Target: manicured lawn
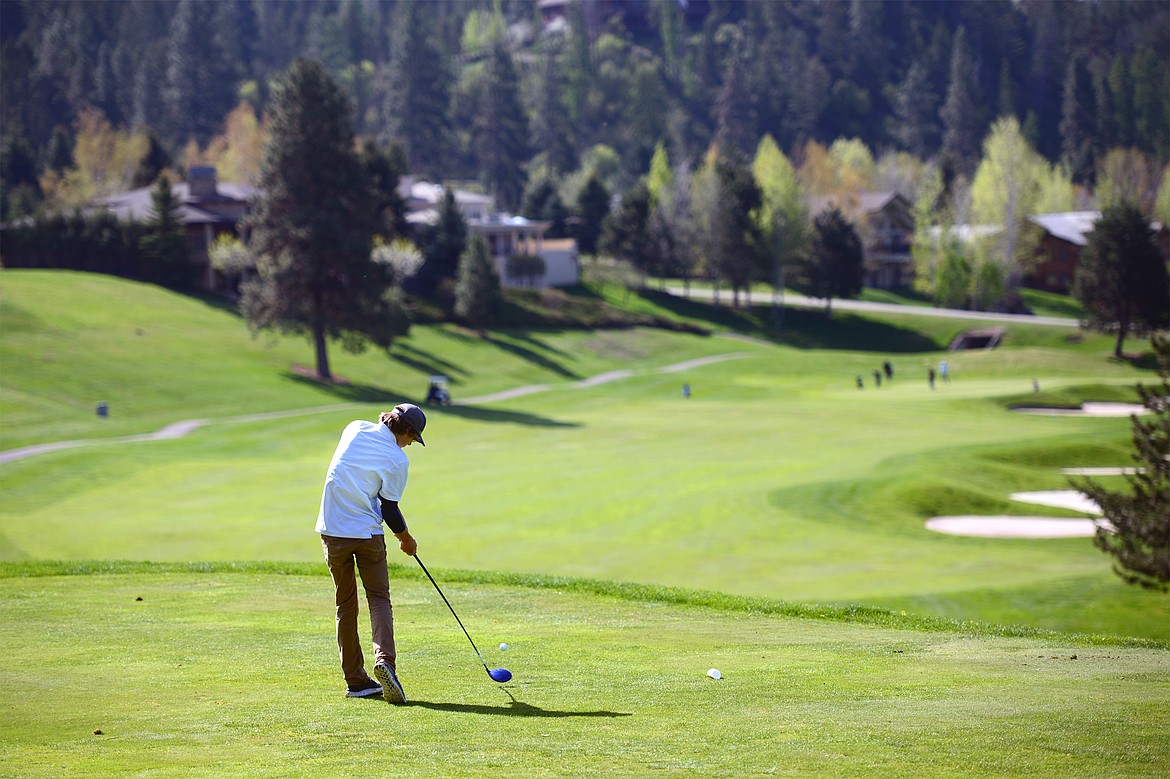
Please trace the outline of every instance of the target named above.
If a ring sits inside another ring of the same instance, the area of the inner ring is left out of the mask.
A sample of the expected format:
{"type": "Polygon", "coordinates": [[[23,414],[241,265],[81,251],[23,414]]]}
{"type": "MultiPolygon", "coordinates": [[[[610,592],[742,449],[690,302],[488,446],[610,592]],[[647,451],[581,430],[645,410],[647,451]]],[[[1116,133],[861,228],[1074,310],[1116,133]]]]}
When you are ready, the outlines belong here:
{"type": "Polygon", "coordinates": [[[1110,340],[1094,335],[1072,343],[1059,328],[1010,327],[1004,348],[950,355],[939,349],[963,323],[910,317],[810,316],[749,341],[719,335],[704,337],[651,330],[493,333],[487,342],[451,327],[418,328],[390,354],[336,355],[337,372],[352,382],[337,389],[297,378],[287,366],[312,359],[302,341],[252,342],[239,318],[204,302],[113,279],[5,271],[1,274],[4,448],[39,441],[150,431],[187,418],[208,422],[180,440],[92,445],[7,463],[0,470],[0,560],[81,559],[315,561],[319,554],[312,530],[324,469],[343,424],[423,392],[428,374],[439,369],[453,377],[455,400],[529,384],[547,385],[547,391],[481,405],[432,408],[427,448],[412,447],[411,484],[403,506],[425,556],[473,570],[591,577],[804,601],[868,604],[963,619],[1170,640],[1170,598],[1124,586],[1088,538],[1044,541],[958,538],[927,532],[924,521],[938,514],[1073,514],[1011,502],[1013,491],[1068,488],[1060,467],[1128,465],[1128,420],[1029,417],[1006,409],[1038,383],[1064,400],[1123,399],[1151,373],[1108,359],[1110,340]],[[116,334],[130,332],[114,310],[167,335],[156,351],[126,348],[116,334]],[[923,374],[945,356],[953,379],[930,390],[923,374]],[[736,359],[674,372],[671,366],[722,353],[736,359]],[[896,377],[876,390],[871,375],[888,358],[896,377]],[[314,412],[275,419],[243,419],[250,413],[301,409],[314,412]],[[111,399],[113,417],[97,421],[88,400],[111,399]],[[583,387],[580,380],[623,369],[630,377],[583,387]],[[72,371],[44,355],[70,349],[72,371]],[[25,327],[8,328],[10,311],[25,327]]]}
{"type": "Polygon", "coordinates": [[[652,589],[626,598],[590,593],[585,588],[488,584],[449,572],[428,561],[492,666],[505,665],[516,675],[506,686],[491,682],[431,585],[409,569],[394,568],[393,585],[401,676],[411,705],[392,707],[379,699],[345,700],[332,636],[331,587],[323,570],[253,568],[166,573],[165,569],[28,577],[9,565],[0,581],[1,700],[6,711],[0,774],[27,777],[145,775],[165,777],[322,776],[373,770],[400,776],[730,776],[982,777],[1159,776],[1170,763],[1167,650],[1053,635],[997,636],[991,632],[936,629],[908,617],[904,625],[803,618],[677,601],[652,589]],[[722,671],[719,682],[706,677],[709,667],[722,671]]]}

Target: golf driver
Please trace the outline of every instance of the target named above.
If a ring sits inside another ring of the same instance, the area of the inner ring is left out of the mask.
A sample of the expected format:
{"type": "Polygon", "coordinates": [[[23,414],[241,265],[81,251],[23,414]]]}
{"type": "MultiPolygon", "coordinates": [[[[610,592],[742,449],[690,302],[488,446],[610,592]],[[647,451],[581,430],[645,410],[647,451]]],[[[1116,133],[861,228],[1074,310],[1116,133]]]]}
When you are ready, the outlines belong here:
{"type": "Polygon", "coordinates": [[[511,672],[504,668],[489,669],[480,652],[453,608],[420,558],[414,555],[414,557],[453,615],[471,644],[489,676],[493,680],[500,683],[508,682],[512,677],[511,672]]]}

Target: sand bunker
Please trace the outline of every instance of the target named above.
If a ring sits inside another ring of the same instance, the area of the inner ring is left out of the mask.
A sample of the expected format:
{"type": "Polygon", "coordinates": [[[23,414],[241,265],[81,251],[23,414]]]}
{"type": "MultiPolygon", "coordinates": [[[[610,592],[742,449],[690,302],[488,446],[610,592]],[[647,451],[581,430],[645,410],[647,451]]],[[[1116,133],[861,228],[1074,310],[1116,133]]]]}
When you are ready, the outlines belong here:
{"type": "Polygon", "coordinates": [[[931,531],[951,535],[991,538],[1041,539],[1087,537],[1095,535],[1099,525],[1109,527],[1103,520],[1085,519],[1017,516],[953,516],[949,517],[936,517],[927,521],[926,526],[931,531]]]}
{"type": "MultiPolygon", "coordinates": [[[[999,538],[1064,538],[1093,536],[1099,527],[1111,528],[1110,524],[1102,519],[1084,518],[1063,518],[1028,516],[953,516],[949,517],[934,517],[926,522],[927,529],[944,534],[976,537],[999,538]]],[[[1100,516],[1101,508],[1087,496],[1077,490],[1051,490],[1044,491],[1012,493],[1011,498],[1017,501],[1040,505],[1062,508],[1100,516]]]]}
{"type": "Polygon", "coordinates": [[[1148,409],[1140,404],[1101,402],[1085,402],[1079,409],[1044,407],[1031,407],[1023,406],[1012,409],[1021,413],[1037,415],[1059,416],[1124,417],[1148,413],[1148,409]]]}

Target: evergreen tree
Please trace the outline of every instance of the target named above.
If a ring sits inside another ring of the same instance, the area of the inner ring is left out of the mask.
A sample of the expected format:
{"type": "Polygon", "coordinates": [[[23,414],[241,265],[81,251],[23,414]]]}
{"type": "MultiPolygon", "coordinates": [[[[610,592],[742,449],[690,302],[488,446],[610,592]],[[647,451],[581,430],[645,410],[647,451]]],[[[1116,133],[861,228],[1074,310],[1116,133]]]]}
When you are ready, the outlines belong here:
{"type": "Polygon", "coordinates": [[[1143,405],[1150,413],[1147,417],[1131,416],[1135,471],[1126,477],[1129,489],[1116,491],[1090,480],[1074,481],[1072,485],[1099,505],[1108,524],[1098,526],[1094,542],[1099,549],[1115,558],[1114,571],[1128,583],[1165,592],[1170,586],[1170,340],[1164,335],[1155,335],[1150,341],[1160,364],[1160,385],[1149,387],[1139,383],[1137,389],[1143,405]]]}
{"type": "Polygon", "coordinates": [[[605,222],[600,241],[600,248],[614,257],[626,261],[641,272],[644,281],[646,276],[659,270],[654,244],[649,229],[651,209],[651,196],[645,182],[639,182],[623,196],[620,204],[605,222]]]}
{"type": "Polygon", "coordinates": [[[1059,127],[1062,141],[1062,158],[1072,175],[1074,182],[1088,185],[1092,184],[1098,156],[1098,137],[1094,131],[1098,121],[1096,102],[1089,71],[1083,58],[1075,57],[1068,62],[1062,96],[1062,114],[1059,127]]]}
{"type": "Polygon", "coordinates": [[[215,132],[235,100],[235,83],[223,53],[217,49],[215,36],[208,33],[214,30],[215,5],[194,0],[182,0],[177,6],[167,42],[167,63],[165,87],[163,95],[167,126],[173,136],[180,139],[192,137],[205,143],[215,132]]]}
{"type": "Polygon", "coordinates": [[[718,277],[729,284],[733,291],[733,304],[738,308],[740,291],[746,291],[754,281],[765,279],[771,264],[762,249],[762,239],[753,215],[761,206],[761,192],[749,168],[736,157],[720,155],[714,164],[719,194],[718,206],[713,226],[715,230],[713,245],[718,277]]]}
{"type": "Polygon", "coordinates": [[[736,54],[729,58],[725,67],[723,82],[717,96],[713,110],[716,128],[715,142],[726,155],[744,158],[751,152],[755,144],[755,125],[751,108],[752,99],[746,88],[746,84],[742,74],[742,66],[736,54]]]}
{"type": "Polygon", "coordinates": [[[460,259],[467,247],[469,234],[467,222],[458,208],[453,191],[448,189],[444,193],[438,212],[436,222],[419,230],[417,243],[424,257],[424,263],[415,279],[418,293],[429,294],[443,279],[452,279],[457,276],[460,259]]]}
{"type": "Polygon", "coordinates": [[[182,205],[174,194],[170,182],[164,177],[159,177],[152,193],[152,210],[141,241],[141,250],[146,264],[145,273],[148,280],[168,287],[185,288],[191,286],[194,280],[189,247],[182,219],[182,205]]]}
{"type": "Polygon", "coordinates": [[[577,207],[579,219],[575,235],[579,251],[585,254],[592,255],[597,252],[597,243],[603,228],[603,223],[610,211],[610,195],[596,174],[591,174],[579,196],[577,207]]]}
{"type": "Polygon", "coordinates": [[[481,332],[489,326],[498,314],[503,302],[499,276],[492,263],[487,244],[482,237],[474,237],[459,260],[455,299],[455,313],[458,318],[481,332]]]}
{"type": "Polygon", "coordinates": [[[811,250],[802,267],[795,286],[806,294],[826,299],[826,314],[831,314],[832,297],[852,298],[859,294],[863,286],[864,277],[863,252],[861,241],[855,229],[838,209],[832,208],[815,216],[811,250]]]}
{"type": "Polygon", "coordinates": [[[1076,275],[1075,295],[1089,313],[1091,325],[1104,330],[1116,329],[1117,337],[1114,355],[1122,359],[1124,339],[1134,329],[1156,329],[1170,324],[1170,299],[1167,294],[1170,284],[1166,261],[1154,239],[1148,219],[1132,201],[1124,201],[1104,210],[1088,240],[1088,244],[1082,252],[1076,275]]]}
{"type": "Polygon", "coordinates": [[[531,112],[532,120],[531,127],[533,148],[543,153],[545,163],[552,174],[566,173],[576,168],[577,160],[573,131],[562,98],[566,87],[560,61],[562,47],[560,38],[547,36],[542,39],[537,56],[537,69],[535,95],[535,104],[531,112]]]}
{"type": "Polygon", "coordinates": [[[327,351],[329,338],[340,338],[346,351],[359,352],[370,342],[386,349],[403,330],[404,321],[395,303],[393,272],[370,259],[373,237],[378,228],[375,194],[357,153],[350,117],[351,103],[339,86],[317,61],[300,58],[293,63],[277,88],[270,109],[270,137],[264,152],[259,184],[261,193],[246,224],[251,230],[250,247],[257,259],[258,278],[243,284],[241,306],[253,332],[270,329],[309,336],[316,351],[316,373],[321,379],[332,380],[327,351]]]}
{"type": "Polygon", "coordinates": [[[384,239],[390,240],[405,235],[408,231],[406,202],[398,190],[401,176],[406,173],[405,156],[399,146],[393,145],[388,149],[381,149],[371,140],[366,140],[361,150],[360,157],[364,170],[376,193],[375,207],[381,221],[379,232],[384,239]]]}
{"type": "Polygon", "coordinates": [[[969,47],[966,29],[961,27],[954,39],[950,71],[950,76],[945,100],[940,113],[944,128],[942,152],[956,169],[967,172],[974,169],[985,124],[982,117],[982,95],[975,77],[975,63],[969,47]]]}
{"type": "Polygon", "coordinates": [[[909,69],[905,78],[898,86],[894,98],[893,114],[889,133],[899,146],[914,155],[926,158],[937,148],[937,123],[938,99],[932,90],[928,71],[922,63],[915,62],[909,69]]]}
{"type": "Polygon", "coordinates": [[[478,160],[481,178],[495,197],[498,207],[512,212],[519,206],[524,187],[523,163],[528,159],[528,127],[526,115],[521,104],[519,81],[511,55],[501,40],[493,46],[479,97],[473,132],[473,151],[478,160]]]}
{"type": "Polygon", "coordinates": [[[430,4],[413,0],[402,0],[395,7],[390,37],[390,75],[386,108],[386,122],[389,139],[398,141],[404,147],[411,173],[439,178],[446,172],[451,139],[449,112],[451,81],[447,62],[436,45],[428,18],[430,14],[430,4]]]}

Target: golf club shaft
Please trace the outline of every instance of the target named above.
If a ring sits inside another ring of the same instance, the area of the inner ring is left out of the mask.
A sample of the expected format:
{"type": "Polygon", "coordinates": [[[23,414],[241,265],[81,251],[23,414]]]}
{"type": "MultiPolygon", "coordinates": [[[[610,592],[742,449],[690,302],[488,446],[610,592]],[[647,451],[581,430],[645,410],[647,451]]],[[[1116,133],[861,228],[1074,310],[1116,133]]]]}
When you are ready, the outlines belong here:
{"type": "Polygon", "coordinates": [[[435,580],[421,560],[416,554],[414,557],[445,603],[468,639],[484,667],[490,676],[490,671],[480,652],[466,629],[463,625],[457,614],[435,580]]]}

